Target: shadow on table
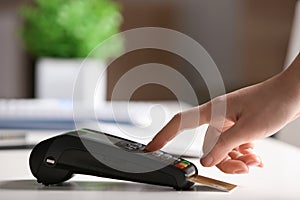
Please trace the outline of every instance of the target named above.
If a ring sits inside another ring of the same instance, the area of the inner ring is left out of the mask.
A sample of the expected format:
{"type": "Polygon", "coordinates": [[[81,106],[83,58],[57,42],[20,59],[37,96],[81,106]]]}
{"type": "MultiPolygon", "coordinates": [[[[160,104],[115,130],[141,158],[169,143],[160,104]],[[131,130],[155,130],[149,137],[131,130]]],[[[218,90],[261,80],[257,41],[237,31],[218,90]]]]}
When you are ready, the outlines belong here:
{"type": "MultiPolygon", "coordinates": [[[[123,182],[96,182],[80,181],[76,181],[68,182],[56,185],[46,186],[40,184],[33,180],[16,180],[12,181],[0,181],[0,190],[39,190],[52,191],[50,190],[57,191],[73,191],[71,190],[80,191],[131,191],[150,192],[148,191],[157,192],[166,192],[175,191],[173,188],[139,183],[123,182]]],[[[187,192],[199,191],[200,192],[219,192],[219,190],[200,185],[196,185],[188,191],[187,192]]]]}

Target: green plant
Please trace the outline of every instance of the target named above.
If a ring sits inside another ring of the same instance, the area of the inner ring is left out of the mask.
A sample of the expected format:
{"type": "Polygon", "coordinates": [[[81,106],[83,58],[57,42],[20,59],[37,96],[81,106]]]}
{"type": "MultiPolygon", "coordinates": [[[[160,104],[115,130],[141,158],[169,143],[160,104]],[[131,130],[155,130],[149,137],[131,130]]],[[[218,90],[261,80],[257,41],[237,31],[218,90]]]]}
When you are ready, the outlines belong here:
{"type": "MultiPolygon", "coordinates": [[[[29,52],[36,57],[54,57],[81,58],[85,57],[100,43],[114,34],[118,33],[122,19],[119,5],[109,0],[35,0],[34,5],[26,5],[22,7],[21,14],[25,20],[24,25],[22,28],[22,37],[29,52]]],[[[100,57],[104,59],[119,53],[122,49],[123,45],[122,39],[120,37],[118,41],[106,47],[105,51],[101,51],[101,55],[97,53],[96,57],[100,57]]]]}

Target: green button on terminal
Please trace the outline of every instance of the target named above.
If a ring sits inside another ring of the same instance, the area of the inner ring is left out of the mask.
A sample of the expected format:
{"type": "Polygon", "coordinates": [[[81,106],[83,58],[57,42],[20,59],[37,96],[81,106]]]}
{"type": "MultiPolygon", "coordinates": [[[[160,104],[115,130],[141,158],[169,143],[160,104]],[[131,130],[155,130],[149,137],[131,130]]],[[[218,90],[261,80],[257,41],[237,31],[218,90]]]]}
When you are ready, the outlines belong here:
{"type": "Polygon", "coordinates": [[[188,165],[190,165],[190,162],[189,162],[185,160],[182,161],[182,162],[188,165]]]}

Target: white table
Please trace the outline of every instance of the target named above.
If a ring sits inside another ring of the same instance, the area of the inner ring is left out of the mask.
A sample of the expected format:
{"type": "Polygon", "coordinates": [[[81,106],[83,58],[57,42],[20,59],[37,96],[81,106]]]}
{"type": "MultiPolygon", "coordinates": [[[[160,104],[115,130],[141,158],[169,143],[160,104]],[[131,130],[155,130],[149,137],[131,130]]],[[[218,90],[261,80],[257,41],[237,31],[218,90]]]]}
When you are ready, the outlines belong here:
{"type": "Polygon", "coordinates": [[[195,188],[195,191],[176,191],[171,188],[134,183],[80,175],[76,176],[62,186],[57,186],[45,187],[36,183],[29,169],[28,161],[30,150],[6,150],[0,151],[0,199],[3,200],[9,199],[38,200],[92,199],[147,199],[151,200],[158,199],[190,199],[239,199],[270,199],[274,200],[281,199],[300,199],[300,186],[299,182],[300,174],[300,150],[297,148],[273,139],[266,139],[257,143],[257,152],[261,155],[265,165],[264,169],[251,169],[250,173],[246,175],[232,175],[224,174],[215,168],[204,168],[200,166],[198,159],[189,159],[198,165],[199,173],[203,175],[237,184],[237,188],[229,193],[216,191],[199,186],[195,188]]]}

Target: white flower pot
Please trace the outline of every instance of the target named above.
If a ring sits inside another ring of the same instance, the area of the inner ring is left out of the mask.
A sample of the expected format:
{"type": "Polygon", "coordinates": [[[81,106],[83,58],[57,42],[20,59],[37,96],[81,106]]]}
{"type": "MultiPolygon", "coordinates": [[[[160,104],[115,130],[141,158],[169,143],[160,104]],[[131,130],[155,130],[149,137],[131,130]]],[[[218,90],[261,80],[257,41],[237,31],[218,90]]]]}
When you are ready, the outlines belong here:
{"type": "MultiPolygon", "coordinates": [[[[36,67],[35,82],[35,93],[37,98],[57,98],[72,99],[75,82],[82,64],[83,59],[68,59],[46,58],[42,58],[37,61],[36,67]]],[[[107,79],[107,73],[102,73],[105,69],[105,65],[103,61],[90,59],[86,59],[84,63],[84,70],[81,70],[80,79],[76,80],[81,82],[76,85],[80,87],[75,89],[79,91],[80,97],[79,98],[89,103],[94,100],[99,103],[106,101],[107,79]],[[99,82],[96,99],[94,99],[94,95],[96,84],[99,78],[99,82]]]]}

